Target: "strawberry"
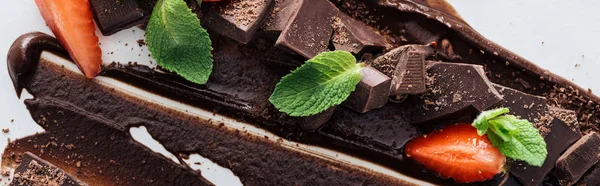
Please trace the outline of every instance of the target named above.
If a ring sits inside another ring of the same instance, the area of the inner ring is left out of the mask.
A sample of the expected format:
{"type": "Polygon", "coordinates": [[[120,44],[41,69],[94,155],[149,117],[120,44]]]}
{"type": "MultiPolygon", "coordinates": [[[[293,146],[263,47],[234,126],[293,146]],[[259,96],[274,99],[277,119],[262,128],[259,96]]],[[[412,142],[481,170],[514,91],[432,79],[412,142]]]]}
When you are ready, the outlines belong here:
{"type": "Polygon", "coordinates": [[[506,160],[505,156],[501,154],[497,148],[493,147],[486,135],[479,136],[476,129],[469,124],[459,124],[450,126],[441,130],[432,132],[432,133],[415,138],[406,145],[405,150],[406,156],[411,158],[422,164],[428,169],[436,172],[441,176],[445,178],[452,178],[459,183],[467,183],[492,179],[494,175],[499,174],[506,160]]]}
{"type": "Polygon", "coordinates": [[[99,46],[99,40],[95,33],[95,26],[93,22],[93,15],[88,0],[35,0],[36,3],[45,21],[61,43],[67,50],[71,57],[76,63],[81,71],[89,78],[95,77],[100,71],[102,61],[101,58],[101,50],[99,46]]]}

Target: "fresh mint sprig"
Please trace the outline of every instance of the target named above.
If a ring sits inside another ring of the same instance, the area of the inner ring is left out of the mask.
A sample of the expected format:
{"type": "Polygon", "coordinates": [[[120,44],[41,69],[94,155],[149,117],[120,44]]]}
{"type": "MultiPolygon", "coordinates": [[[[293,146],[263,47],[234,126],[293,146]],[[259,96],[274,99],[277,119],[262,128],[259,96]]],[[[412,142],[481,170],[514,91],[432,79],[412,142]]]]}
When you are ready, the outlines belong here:
{"type": "Polygon", "coordinates": [[[532,123],[523,119],[519,119],[512,115],[505,115],[509,112],[509,108],[499,108],[494,110],[484,111],[476,118],[472,124],[472,126],[476,128],[478,133],[480,136],[486,134],[492,145],[499,149],[502,154],[513,159],[524,161],[531,165],[541,167],[546,159],[547,153],[546,143],[532,123]]]}
{"type": "Polygon", "coordinates": [[[161,67],[167,70],[178,74],[187,80],[199,84],[206,84],[213,68],[213,58],[211,52],[211,41],[206,30],[202,28],[196,14],[191,12],[184,0],[159,0],[153,10],[147,29],[146,38],[149,49],[153,57],[161,67]]]}
{"type": "Polygon", "coordinates": [[[324,52],[307,61],[306,63],[296,69],[291,73],[283,77],[276,87],[269,100],[278,110],[292,116],[310,116],[324,111],[332,106],[337,105],[346,100],[352,91],[354,91],[361,78],[360,71],[366,66],[362,63],[356,63],[356,59],[351,53],[344,51],[334,51],[330,52],[324,52]]]}

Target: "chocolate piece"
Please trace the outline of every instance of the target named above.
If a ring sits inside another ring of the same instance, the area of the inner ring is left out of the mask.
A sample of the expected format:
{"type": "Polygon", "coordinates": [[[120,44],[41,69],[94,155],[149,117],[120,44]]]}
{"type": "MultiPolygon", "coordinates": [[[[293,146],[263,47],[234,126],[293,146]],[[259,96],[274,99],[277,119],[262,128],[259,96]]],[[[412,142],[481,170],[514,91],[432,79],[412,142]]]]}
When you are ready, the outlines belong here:
{"type": "Polygon", "coordinates": [[[298,10],[293,14],[276,42],[276,46],[289,51],[300,55],[306,58],[311,58],[322,52],[326,51],[333,30],[332,25],[334,17],[338,11],[336,7],[330,2],[326,0],[301,0],[298,10]]]}
{"type": "Polygon", "coordinates": [[[585,174],[576,185],[589,186],[591,186],[600,185],[600,168],[599,164],[596,164],[586,173],[585,174]]]}
{"type": "Polygon", "coordinates": [[[224,1],[211,4],[207,3],[202,6],[205,13],[202,18],[202,25],[215,32],[233,39],[241,43],[245,44],[251,41],[258,30],[273,8],[274,4],[274,0],[235,0],[233,1],[224,1]]]}
{"type": "Polygon", "coordinates": [[[421,53],[417,52],[407,52],[407,56],[402,56],[397,64],[393,73],[393,77],[392,84],[389,91],[392,92],[389,94],[395,95],[418,94],[426,92],[426,84],[425,61],[425,57],[421,53]]]}
{"type": "Polygon", "coordinates": [[[374,31],[367,25],[360,21],[356,20],[345,14],[339,11],[338,17],[334,19],[334,22],[333,26],[334,30],[332,38],[332,42],[336,50],[344,50],[356,54],[361,54],[366,52],[370,53],[374,53],[380,51],[385,47],[386,43],[385,38],[374,31]]]}
{"type": "Polygon", "coordinates": [[[361,72],[361,80],[356,88],[354,92],[352,92],[346,101],[342,103],[342,105],[361,113],[365,113],[373,109],[383,107],[387,103],[389,95],[389,89],[391,81],[389,77],[370,66],[366,66],[361,72]]]}
{"type": "Polygon", "coordinates": [[[96,22],[102,34],[106,36],[111,35],[117,32],[143,23],[145,19],[145,14],[142,9],[138,5],[137,0],[90,0],[89,2],[96,22]]]}
{"type": "Polygon", "coordinates": [[[433,50],[431,47],[422,45],[404,45],[388,52],[370,61],[366,62],[392,78],[392,83],[390,91],[392,95],[416,94],[425,92],[426,89],[425,84],[425,70],[423,58],[433,55],[433,50]]]}
{"type": "Polygon", "coordinates": [[[20,97],[23,88],[28,86],[32,74],[35,73],[39,60],[42,51],[46,50],[62,56],[69,56],[68,54],[57,39],[44,33],[38,32],[30,32],[32,33],[23,34],[15,40],[8,51],[7,62],[7,66],[9,74],[18,97],[20,97]]]}
{"type": "Polygon", "coordinates": [[[570,145],[581,137],[581,134],[574,131],[565,123],[562,120],[554,118],[550,123],[550,130],[544,138],[547,145],[548,154],[544,163],[541,167],[533,166],[521,161],[516,161],[511,164],[510,171],[524,186],[538,186],[542,180],[546,175],[555,165],[562,152],[566,150],[570,145]]]}
{"type": "Polygon", "coordinates": [[[427,62],[428,83],[428,92],[418,96],[411,96],[404,101],[402,105],[418,105],[406,111],[409,122],[415,124],[450,118],[466,113],[477,113],[486,110],[502,100],[502,96],[498,93],[486,76],[481,66],[466,64],[435,62],[427,62]]]}
{"type": "Polygon", "coordinates": [[[304,117],[299,118],[299,124],[301,128],[307,131],[312,132],[318,129],[319,128],[328,121],[329,121],[331,117],[332,117],[337,106],[334,106],[322,112],[315,115],[304,117]]]}
{"type": "Polygon", "coordinates": [[[556,162],[555,174],[558,178],[561,185],[572,185],[577,182],[582,175],[591,167],[598,162],[598,156],[600,155],[600,151],[597,146],[600,144],[600,136],[596,132],[592,132],[582,137],[561,155],[556,162]]]}
{"type": "MultiPolygon", "coordinates": [[[[533,123],[534,127],[535,127],[539,130],[541,135],[544,136],[548,133],[550,125],[548,124],[553,120],[553,116],[548,107],[546,103],[546,98],[529,94],[510,88],[495,84],[493,85],[504,98],[504,102],[503,100],[499,105],[501,107],[506,107],[510,109],[510,113],[523,119],[525,119],[533,123]]],[[[577,128],[573,128],[575,132],[575,130],[580,130],[577,128]]],[[[570,125],[567,123],[568,127],[570,125]]]]}
{"type": "Polygon", "coordinates": [[[276,0],[273,10],[263,25],[261,29],[265,32],[271,33],[272,35],[279,36],[279,35],[285,27],[290,19],[290,18],[297,10],[302,0],[276,0]]]}
{"type": "Polygon", "coordinates": [[[66,172],[62,170],[50,163],[29,152],[23,154],[20,165],[15,169],[14,178],[10,185],[10,186],[25,185],[33,186],[36,185],[42,186],[43,185],[71,186],[87,185],[66,172]]]}

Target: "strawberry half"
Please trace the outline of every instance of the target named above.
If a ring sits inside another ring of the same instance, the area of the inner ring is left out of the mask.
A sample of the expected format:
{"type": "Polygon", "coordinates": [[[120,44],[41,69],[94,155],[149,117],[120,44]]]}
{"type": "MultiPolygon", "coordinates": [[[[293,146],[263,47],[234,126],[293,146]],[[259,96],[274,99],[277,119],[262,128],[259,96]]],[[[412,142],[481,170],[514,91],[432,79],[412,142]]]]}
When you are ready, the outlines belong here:
{"type": "Polygon", "coordinates": [[[476,129],[469,124],[459,124],[446,127],[441,130],[432,132],[432,133],[415,138],[406,145],[405,150],[406,156],[412,158],[423,165],[428,169],[436,172],[441,176],[445,178],[452,178],[459,183],[467,183],[492,179],[495,175],[499,173],[505,163],[506,159],[497,148],[493,147],[486,135],[479,136],[476,129]]]}
{"type": "Polygon", "coordinates": [[[95,26],[93,22],[93,15],[88,0],[35,0],[36,3],[45,21],[57,38],[67,50],[71,57],[76,63],[81,71],[89,78],[95,77],[100,71],[102,61],[101,58],[101,50],[99,46],[99,40],[95,33],[95,26]]]}

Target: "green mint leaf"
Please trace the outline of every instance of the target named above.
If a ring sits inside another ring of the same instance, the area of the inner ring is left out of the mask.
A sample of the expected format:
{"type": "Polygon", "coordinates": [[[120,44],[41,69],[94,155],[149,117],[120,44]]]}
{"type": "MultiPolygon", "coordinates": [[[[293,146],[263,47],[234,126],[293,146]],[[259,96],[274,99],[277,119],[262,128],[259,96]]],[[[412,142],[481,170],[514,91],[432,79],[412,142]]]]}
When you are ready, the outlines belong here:
{"type": "Polygon", "coordinates": [[[473,126],[479,130],[477,131],[485,131],[492,145],[498,148],[503,155],[518,160],[524,161],[534,166],[542,166],[547,156],[547,152],[546,143],[532,123],[523,119],[519,119],[512,115],[502,115],[509,112],[508,108],[502,108],[483,112],[473,121],[473,126]]]}
{"type": "Polygon", "coordinates": [[[283,77],[280,82],[276,85],[275,89],[269,100],[280,111],[288,114],[292,116],[307,116],[317,114],[333,106],[341,103],[346,100],[352,91],[354,91],[361,78],[360,71],[364,68],[364,64],[360,63],[357,64],[354,56],[348,52],[342,51],[335,51],[331,52],[324,52],[307,61],[304,65],[300,66],[291,73],[283,77]]]}
{"type": "Polygon", "coordinates": [[[200,84],[204,84],[207,82],[213,67],[211,49],[211,41],[207,32],[200,26],[200,22],[196,14],[192,13],[191,11],[183,0],[160,0],[154,8],[147,28],[146,39],[149,49],[159,65],[166,70],[177,73],[189,81],[200,84]]]}
{"type": "MultiPolygon", "coordinates": [[[[505,140],[501,140],[495,133],[490,136],[495,136],[497,137],[491,137],[489,138],[493,146],[495,146],[499,149],[501,153],[508,157],[519,160],[525,161],[531,165],[541,167],[546,159],[547,153],[546,144],[544,140],[539,133],[539,131],[533,127],[533,126],[529,121],[515,118],[515,120],[511,122],[516,128],[515,132],[511,132],[512,140],[507,141],[505,140]]],[[[488,137],[490,135],[488,132],[488,137]]]]}
{"type": "Polygon", "coordinates": [[[486,134],[489,127],[488,120],[497,116],[505,114],[509,112],[509,108],[500,108],[496,109],[482,112],[474,121],[471,125],[476,128],[478,133],[478,135],[482,136],[482,135],[486,134]]]}

